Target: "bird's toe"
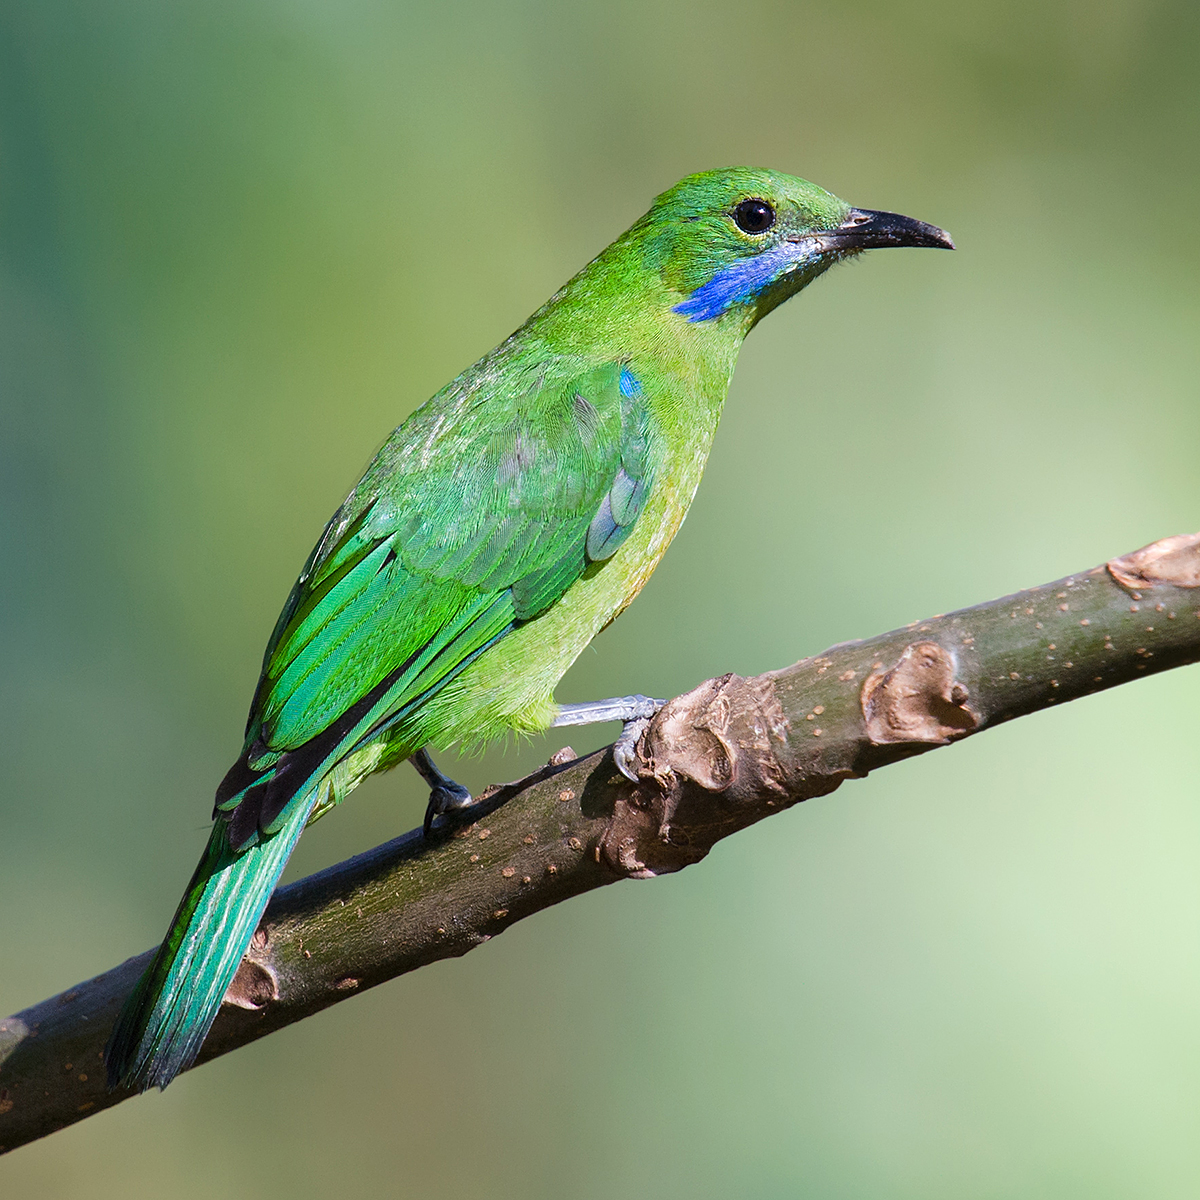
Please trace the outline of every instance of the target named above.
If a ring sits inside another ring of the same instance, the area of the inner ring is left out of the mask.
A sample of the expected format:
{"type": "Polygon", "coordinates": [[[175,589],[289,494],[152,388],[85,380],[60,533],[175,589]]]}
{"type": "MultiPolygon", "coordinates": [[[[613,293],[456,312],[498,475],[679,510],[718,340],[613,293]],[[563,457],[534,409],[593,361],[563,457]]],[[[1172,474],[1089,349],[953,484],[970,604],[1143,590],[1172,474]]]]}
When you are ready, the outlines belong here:
{"type": "Polygon", "coordinates": [[[423,826],[425,835],[429,836],[437,817],[469,807],[475,800],[467,788],[451,780],[447,780],[431,788],[423,826]]]}
{"type": "Polygon", "coordinates": [[[650,716],[635,718],[626,722],[619,737],[613,747],[614,762],[620,772],[633,783],[637,783],[639,779],[635,766],[637,742],[650,723],[650,716]]]}

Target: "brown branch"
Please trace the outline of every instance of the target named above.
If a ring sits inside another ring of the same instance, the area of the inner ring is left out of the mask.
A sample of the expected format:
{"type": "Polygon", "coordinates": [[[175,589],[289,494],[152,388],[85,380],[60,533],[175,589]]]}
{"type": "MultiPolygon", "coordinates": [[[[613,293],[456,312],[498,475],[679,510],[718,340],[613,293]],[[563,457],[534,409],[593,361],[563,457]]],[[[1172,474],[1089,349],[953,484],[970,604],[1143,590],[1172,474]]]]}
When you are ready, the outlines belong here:
{"type": "MultiPolygon", "coordinates": [[[[204,1062],[409,970],[468,951],[530,914],[603,884],[675,871],[703,858],[718,840],[799,801],[831,792],[844,780],[1040,709],[1200,659],[1200,538],[1199,534],[1166,540],[1077,576],[864,641],[845,644],[788,668],[748,680],[728,674],[670,702],[642,737],[640,785],[632,786],[617,772],[607,751],[551,764],[523,781],[484,793],[471,824],[439,842],[425,843],[418,830],[280,890],[273,898],[203,1050],[204,1062]]],[[[128,1092],[104,1090],[103,1047],[119,1006],[151,956],[148,952],[0,1023],[0,1152],[17,1147],[127,1098],[128,1092]]]]}

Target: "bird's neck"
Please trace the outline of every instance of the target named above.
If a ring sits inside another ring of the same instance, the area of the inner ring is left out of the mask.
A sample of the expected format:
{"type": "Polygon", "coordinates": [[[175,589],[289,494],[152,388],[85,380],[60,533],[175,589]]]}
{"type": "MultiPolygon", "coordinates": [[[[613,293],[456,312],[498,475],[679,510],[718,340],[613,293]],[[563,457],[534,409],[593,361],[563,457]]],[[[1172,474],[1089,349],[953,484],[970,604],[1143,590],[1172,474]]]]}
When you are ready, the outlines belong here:
{"type": "Polygon", "coordinates": [[[685,380],[698,402],[720,411],[742,342],[753,322],[750,312],[735,308],[716,318],[695,323],[674,309],[685,297],[667,284],[659,273],[644,266],[636,247],[627,244],[628,235],[609,247],[564,286],[522,328],[556,353],[581,356],[599,362],[618,360],[652,362],[655,369],[685,380]]]}

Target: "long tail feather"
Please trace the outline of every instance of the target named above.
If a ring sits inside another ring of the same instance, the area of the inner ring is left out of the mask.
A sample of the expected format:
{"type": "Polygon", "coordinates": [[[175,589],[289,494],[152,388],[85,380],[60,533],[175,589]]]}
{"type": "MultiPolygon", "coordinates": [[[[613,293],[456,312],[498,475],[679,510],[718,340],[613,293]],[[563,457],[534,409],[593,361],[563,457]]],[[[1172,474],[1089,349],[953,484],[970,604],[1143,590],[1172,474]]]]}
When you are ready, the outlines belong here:
{"type": "Polygon", "coordinates": [[[229,848],[225,821],[219,818],[165,939],[146,972],[126,1002],[105,1048],[109,1087],[124,1086],[144,1091],[153,1086],[163,1088],[195,1060],[269,899],[321,789],[310,785],[307,801],[296,805],[285,825],[276,834],[238,853],[229,848]]]}

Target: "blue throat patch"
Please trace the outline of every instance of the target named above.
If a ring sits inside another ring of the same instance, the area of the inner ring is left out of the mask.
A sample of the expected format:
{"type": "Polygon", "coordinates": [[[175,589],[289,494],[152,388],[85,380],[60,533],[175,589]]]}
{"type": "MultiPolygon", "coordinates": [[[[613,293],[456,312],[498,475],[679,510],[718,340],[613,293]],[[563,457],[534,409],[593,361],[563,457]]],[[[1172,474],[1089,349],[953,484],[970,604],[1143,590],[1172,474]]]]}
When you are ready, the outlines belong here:
{"type": "Polygon", "coordinates": [[[776,246],[755,256],[740,260],[719,271],[672,309],[694,322],[715,318],[737,304],[751,300],[790,270],[800,268],[811,255],[794,242],[782,242],[776,246]]]}

